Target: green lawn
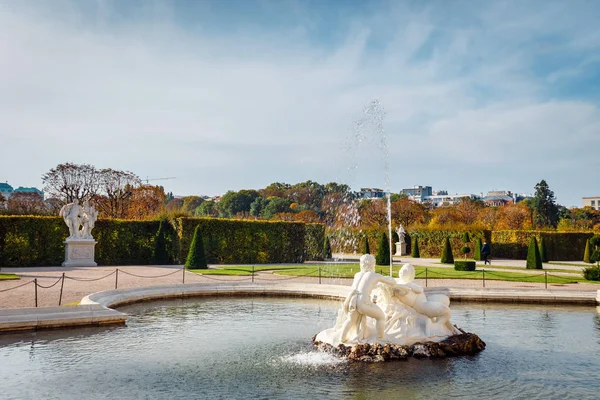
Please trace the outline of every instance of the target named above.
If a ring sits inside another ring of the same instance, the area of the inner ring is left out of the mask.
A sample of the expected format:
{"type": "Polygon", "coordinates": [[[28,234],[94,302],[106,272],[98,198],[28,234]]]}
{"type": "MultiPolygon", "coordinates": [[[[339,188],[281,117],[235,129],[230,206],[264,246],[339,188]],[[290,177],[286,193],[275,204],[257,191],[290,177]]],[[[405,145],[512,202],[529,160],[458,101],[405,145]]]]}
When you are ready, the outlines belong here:
{"type": "Polygon", "coordinates": [[[583,262],[579,264],[575,263],[557,262],[549,262],[549,264],[559,265],[572,266],[580,267],[584,268],[585,267],[593,265],[584,263],[583,262]]]}
{"type": "MultiPolygon", "coordinates": [[[[280,265],[262,265],[254,267],[255,272],[262,271],[273,271],[275,275],[290,276],[304,276],[328,278],[352,278],[359,270],[359,264],[302,264],[280,265]]],[[[546,278],[545,273],[548,272],[547,282],[557,284],[581,282],[596,283],[591,281],[586,281],[582,276],[561,276],[551,274],[558,271],[574,272],[565,270],[526,270],[530,272],[495,271],[485,271],[485,280],[500,280],[521,282],[544,283],[546,278]]],[[[481,268],[474,271],[457,271],[452,268],[436,267],[428,267],[415,265],[417,279],[432,279],[461,279],[482,280],[483,274],[481,268]]],[[[252,266],[221,266],[217,269],[201,270],[191,270],[197,273],[215,275],[227,275],[250,276],[252,271],[252,266]]],[[[385,275],[389,274],[389,266],[377,266],[376,271],[385,275]]],[[[401,265],[394,265],[392,275],[397,276],[401,265]]],[[[519,269],[524,271],[524,268],[510,267],[510,269],[519,269]]],[[[505,267],[493,266],[499,268],[505,267]]]]}
{"type": "Polygon", "coordinates": [[[17,275],[13,274],[0,273],[0,280],[16,280],[20,279],[17,275]]]}

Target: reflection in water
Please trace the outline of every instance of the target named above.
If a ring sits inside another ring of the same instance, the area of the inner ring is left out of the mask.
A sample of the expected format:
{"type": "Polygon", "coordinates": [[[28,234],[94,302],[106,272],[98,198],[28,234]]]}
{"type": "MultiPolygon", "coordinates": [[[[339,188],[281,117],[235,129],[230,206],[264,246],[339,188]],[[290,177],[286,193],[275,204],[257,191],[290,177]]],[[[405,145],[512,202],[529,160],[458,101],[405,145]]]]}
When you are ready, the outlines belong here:
{"type": "Polygon", "coordinates": [[[329,398],[427,399],[439,397],[478,398],[595,398],[600,386],[600,317],[594,308],[575,307],[460,304],[453,305],[453,321],[466,330],[479,334],[487,344],[487,349],[475,356],[437,360],[412,360],[377,364],[350,363],[333,356],[312,351],[310,340],[315,333],[330,326],[335,319],[340,302],[309,299],[254,298],[202,298],[131,305],[122,309],[131,315],[127,327],[79,329],[0,336],[0,373],[3,378],[2,398],[80,399],[85,392],[85,399],[126,398],[329,398]]]}

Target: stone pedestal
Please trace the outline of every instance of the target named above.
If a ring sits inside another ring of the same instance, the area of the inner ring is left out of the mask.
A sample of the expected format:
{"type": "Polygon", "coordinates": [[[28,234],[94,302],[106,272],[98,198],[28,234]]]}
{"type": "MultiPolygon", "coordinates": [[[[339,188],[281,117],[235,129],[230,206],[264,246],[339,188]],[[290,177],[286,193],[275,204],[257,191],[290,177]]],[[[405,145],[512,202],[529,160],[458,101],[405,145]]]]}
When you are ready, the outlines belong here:
{"type": "Polygon", "coordinates": [[[65,267],[94,267],[98,265],[94,261],[95,247],[96,241],[92,239],[77,239],[75,240],[67,240],[63,242],[65,245],[65,260],[61,265],[65,267]]]}
{"type": "Polygon", "coordinates": [[[396,251],[395,255],[400,256],[408,255],[407,254],[407,245],[406,243],[398,242],[394,244],[397,246],[396,247],[396,251]]]}

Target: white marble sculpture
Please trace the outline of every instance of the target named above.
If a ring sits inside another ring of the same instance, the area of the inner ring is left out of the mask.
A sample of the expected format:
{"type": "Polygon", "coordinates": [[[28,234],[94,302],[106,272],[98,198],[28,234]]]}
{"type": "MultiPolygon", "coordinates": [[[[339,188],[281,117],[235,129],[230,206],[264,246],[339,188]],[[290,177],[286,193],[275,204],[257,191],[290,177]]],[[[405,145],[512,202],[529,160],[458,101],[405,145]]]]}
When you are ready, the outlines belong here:
{"type": "Polygon", "coordinates": [[[401,223],[397,229],[396,228],[396,233],[397,233],[399,238],[399,242],[397,243],[406,243],[405,240],[406,232],[401,223]]]}
{"type": "Polygon", "coordinates": [[[72,203],[67,204],[61,208],[59,214],[64,220],[69,229],[69,235],[64,242],[65,244],[65,261],[61,264],[68,267],[77,266],[97,266],[94,260],[95,248],[96,242],[92,236],[91,232],[98,217],[98,212],[86,200],[82,207],[76,198],[72,203]]]}
{"type": "Polygon", "coordinates": [[[86,200],[83,205],[82,222],[81,239],[93,239],[92,234],[91,236],[91,231],[94,227],[98,217],[98,213],[93,206],[90,206],[86,200]]]}
{"type": "Polygon", "coordinates": [[[351,291],[339,312],[335,327],[320,332],[316,337],[316,341],[327,343],[335,347],[342,343],[348,346],[359,343],[409,345],[419,342],[443,340],[449,336],[460,333],[450,322],[451,314],[448,297],[444,295],[432,295],[427,297],[422,287],[414,282],[415,273],[411,264],[405,264],[401,270],[398,279],[383,276],[374,272],[375,259],[370,255],[363,255],[360,260],[362,270],[355,275],[351,291]]]}
{"type": "Polygon", "coordinates": [[[84,239],[89,240],[93,240],[91,232],[98,217],[98,213],[92,205],[91,207],[87,201],[85,201],[83,207],[79,204],[79,202],[76,198],[72,203],[68,203],[61,208],[59,214],[64,220],[69,229],[69,237],[65,240],[79,240],[84,239]]]}

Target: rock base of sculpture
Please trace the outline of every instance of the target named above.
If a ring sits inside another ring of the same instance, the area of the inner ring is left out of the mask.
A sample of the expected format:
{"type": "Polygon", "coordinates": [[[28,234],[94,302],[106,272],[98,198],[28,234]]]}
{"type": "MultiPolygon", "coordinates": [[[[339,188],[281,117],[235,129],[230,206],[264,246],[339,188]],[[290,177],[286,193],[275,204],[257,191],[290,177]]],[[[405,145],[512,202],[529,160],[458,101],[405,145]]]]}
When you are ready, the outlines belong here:
{"type": "Polygon", "coordinates": [[[96,240],[91,239],[71,239],[63,242],[65,245],[65,260],[62,264],[63,267],[94,267],[98,265],[94,260],[96,240]]]}
{"type": "Polygon", "coordinates": [[[476,334],[467,333],[451,336],[439,342],[430,342],[416,343],[412,345],[382,344],[377,343],[371,344],[367,343],[361,344],[355,344],[351,346],[340,344],[336,347],[316,340],[316,334],[313,338],[313,344],[320,351],[331,353],[348,359],[353,361],[368,362],[379,362],[401,360],[406,360],[410,357],[419,358],[442,358],[460,356],[473,355],[485,349],[486,345],[476,334]]]}
{"type": "Polygon", "coordinates": [[[396,251],[395,255],[399,256],[403,256],[408,255],[407,250],[407,244],[405,243],[398,242],[396,243],[395,244],[396,247],[396,251]]]}

